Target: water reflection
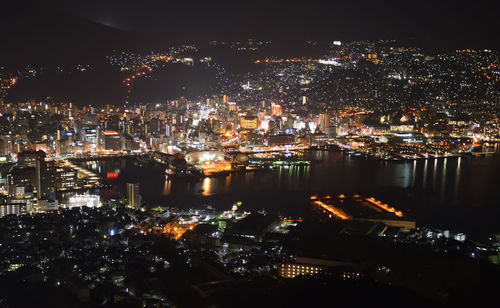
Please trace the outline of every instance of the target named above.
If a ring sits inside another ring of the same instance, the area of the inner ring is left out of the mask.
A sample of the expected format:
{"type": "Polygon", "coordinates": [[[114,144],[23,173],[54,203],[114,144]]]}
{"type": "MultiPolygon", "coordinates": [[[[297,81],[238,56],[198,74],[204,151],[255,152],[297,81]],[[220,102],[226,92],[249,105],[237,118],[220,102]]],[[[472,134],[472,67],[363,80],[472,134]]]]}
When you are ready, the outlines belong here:
{"type": "MultiPolygon", "coordinates": [[[[457,166],[455,172],[454,191],[457,192],[459,189],[459,181],[461,174],[460,176],[461,163],[462,159],[460,156],[457,160],[457,166]]],[[[455,204],[457,203],[458,193],[455,193],[453,195],[453,204],[455,204]]]]}
{"type": "Polygon", "coordinates": [[[459,189],[458,185],[459,185],[460,172],[461,164],[461,157],[459,157],[457,161],[457,165],[455,177],[455,190],[457,190],[459,189]]]}
{"type": "Polygon", "coordinates": [[[227,193],[230,191],[231,184],[233,176],[234,175],[230,174],[224,178],[224,192],[227,193]]]}
{"type": "Polygon", "coordinates": [[[170,178],[167,178],[165,181],[164,187],[163,190],[163,195],[169,195],[171,193],[171,189],[172,181],[170,178]]]}
{"type": "Polygon", "coordinates": [[[443,166],[442,169],[440,193],[441,201],[444,201],[446,198],[445,193],[447,170],[447,164],[448,158],[444,158],[443,166]]]}
{"type": "Polygon", "coordinates": [[[428,162],[428,159],[425,159],[423,174],[423,177],[422,186],[425,190],[427,183],[426,184],[427,179],[428,162]]]}
{"type": "Polygon", "coordinates": [[[178,179],[165,179],[164,169],[146,163],[141,166],[130,159],[99,161],[81,163],[81,166],[98,171],[105,177],[107,172],[120,171],[119,177],[115,179],[107,179],[106,182],[116,188],[103,193],[114,198],[125,195],[127,182],[139,181],[144,200],[153,204],[169,204],[182,207],[197,203],[185,201],[197,198],[211,196],[215,206],[221,199],[250,200],[260,208],[265,207],[293,210],[304,205],[303,197],[312,192],[317,193],[322,192],[327,193],[354,192],[375,195],[389,191],[392,193],[411,194],[412,198],[408,206],[421,207],[431,207],[440,205],[468,207],[473,201],[475,205],[497,204],[495,183],[500,182],[500,176],[495,171],[499,166],[498,156],[487,158],[465,158],[429,159],[407,162],[383,162],[359,158],[350,158],[345,154],[337,152],[321,152],[321,154],[310,153],[304,158],[312,161],[311,166],[291,166],[287,168],[279,167],[272,170],[231,174],[227,176],[194,180],[178,179]],[[470,193],[474,189],[478,195],[472,198],[470,193]],[[315,162],[315,157],[322,158],[315,162]]]}
{"type": "Polygon", "coordinates": [[[213,194],[211,190],[212,186],[211,187],[212,179],[213,178],[207,177],[203,179],[202,184],[202,195],[205,196],[210,196],[213,194]]]}
{"type": "Polygon", "coordinates": [[[434,164],[433,173],[432,188],[435,189],[436,187],[437,170],[438,160],[437,158],[434,158],[434,164]]]}
{"type": "Polygon", "coordinates": [[[414,187],[415,186],[416,174],[417,161],[416,160],[413,162],[412,173],[411,187],[414,187]]]}
{"type": "Polygon", "coordinates": [[[403,171],[403,183],[398,186],[400,186],[405,188],[410,187],[410,182],[411,172],[412,168],[411,168],[409,163],[405,163],[404,166],[402,173],[403,171]]]}

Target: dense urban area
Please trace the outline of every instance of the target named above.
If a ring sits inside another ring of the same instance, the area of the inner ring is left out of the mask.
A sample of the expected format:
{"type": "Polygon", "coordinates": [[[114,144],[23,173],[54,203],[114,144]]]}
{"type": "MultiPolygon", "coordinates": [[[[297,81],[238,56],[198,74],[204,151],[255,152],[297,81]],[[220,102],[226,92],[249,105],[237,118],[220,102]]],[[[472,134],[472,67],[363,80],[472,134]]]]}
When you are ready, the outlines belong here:
{"type": "Polygon", "coordinates": [[[376,300],[399,306],[477,305],[493,298],[499,281],[500,233],[484,238],[472,238],[463,232],[422,225],[396,204],[355,193],[334,191],[329,194],[309,194],[305,217],[296,217],[266,209],[251,211],[238,199],[228,208],[205,206],[174,207],[170,204],[151,204],[141,196],[142,183],[128,182],[123,190],[111,196],[101,193],[110,187],[110,181],[121,176],[119,170],[102,172],[87,165],[108,160],[130,160],[162,170],[171,181],[196,181],[235,174],[264,172],[313,164],[306,154],[315,151],[340,152],[360,160],[375,160],[392,164],[445,159],[488,159],[497,155],[500,138],[500,60],[497,51],[472,49],[427,54],[421,49],[390,40],[343,42],[304,41],[304,56],[274,53],[276,42],[251,39],[242,41],[214,41],[176,46],[163,51],[137,52],[115,50],[96,62],[62,65],[24,64],[18,67],[0,66],[0,307],[17,307],[227,307],[260,305],[262,299],[275,306],[316,306],[328,301],[342,306],[368,304],[376,300]],[[101,94],[90,91],[83,97],[46,94],[52,83],[67,87],[97,78],[119,94],[104,105],[93,103],[101,94]],[[156,89],[174,87],[170,95],[156,89]]]}

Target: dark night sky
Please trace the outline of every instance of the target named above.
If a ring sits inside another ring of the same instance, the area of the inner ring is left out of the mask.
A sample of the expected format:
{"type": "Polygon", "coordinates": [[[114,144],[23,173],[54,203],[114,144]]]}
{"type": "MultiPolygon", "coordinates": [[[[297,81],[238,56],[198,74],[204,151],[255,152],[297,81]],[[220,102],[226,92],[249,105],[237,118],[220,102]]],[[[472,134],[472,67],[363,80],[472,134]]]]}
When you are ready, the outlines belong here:
{"type": "MultiPolygon", "coordinates": [[[[351,1],[319,0],[297,1],[189,1],[145,0],[97,0],[75,1],[68,0],[30,1],[22,0],[3,7],[1,15],[25,17],[35,15],[39,15],[51,22],[65,15],[74,18],[82,17],[88,20],[122,30],[147,34],[158,33],[177,39],[231,39],[252,37],[257,38],[261,37],[270,39],[285,38],[341,39],[346,40],[384,38],[406,39],[413,38],[418,42],[440,47],[449,44],[459,47],[469,45],[496,48],[499,44],[495,35],[500,26],[497,1],[351,1]]],[[[7,26],[10,35],[16,35],[16,28],[12,23],[7,26]]]]}
{"type": "Polygon", "coordinates": [[[341,1],[329,0],[287,1],[165,1],[153,0],[131,1],[115,1],[92,0],[88,1],[61,1],[64,8],[98,22],[117,28],[148,32],[154,31],[196,38],[218,38],[263,37],[274,39],[282,37],[295,38],[333,39],[337,37],[346,40],[352,39],[397,38],[401,39],[414,38],[425,43],[450,43],[458,45],[480,45],[497,44],[494,34],[500,27],[500,23],[498,17],[498,1],[460,1],[341,1]]]}
{"type": "MultiPolygon", "coordinates": [[[[459,48],[488,48],[500,50],[500,42],[497,38],[500,21],[497,1],[471,1],[466,5],[456,1],[337,1],[333,0],[281,1],[235,1],[99,0],[73,1],[69,0],[16,0],[0,6],[0,27],[2,35],[0,43],[0,65],[14,71],[24,65],[55,66],[78,63],[92,63],[99,65],[106,60],[103,56],[113,49],[139,51],[159,50],[180,43],[206,42],[210,40],[269,39],[278,42],[276,51],[301,53],[297,44],[287,44],[308,39],[353,41],[363,39],[394,39],[424,48],[425,52],[449,51],[459,48]]],[[[113,77],[101,73],[89,87],[95,89],[112,84],[113,77]]],[[[111,90],[107,91],[87,90],[79,80],[76,87],[89,95],[100,92],[113,94],[111,90]]],[[[52,82],[57,89],[72,90],[71,84],[60,88],[61,81],[52,82]]],[[[49,81],[40,85],[40,89],[50,89],[49,81]]],[[[19,93],[24,94],[24,88],[17,86],[19,93]]],[[[95,76],[86,76],[92,82],[95,76]]]]}

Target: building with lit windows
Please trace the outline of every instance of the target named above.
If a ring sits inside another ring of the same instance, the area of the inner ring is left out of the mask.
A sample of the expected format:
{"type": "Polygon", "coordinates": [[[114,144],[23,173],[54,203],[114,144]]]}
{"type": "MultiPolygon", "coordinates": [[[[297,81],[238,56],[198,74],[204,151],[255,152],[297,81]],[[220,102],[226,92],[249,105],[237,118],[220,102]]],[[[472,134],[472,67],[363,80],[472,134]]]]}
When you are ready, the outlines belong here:
{"type": "Polygon", "coordinates": [[[240,129],[243,130],[253,130],[258,128],[258,117],[256,116],[242,116],[240,119],[240,129]]]}
{"type": "Polygon", "coordinates": [[[326,113],[321,113],[319,116],[319,127],[321,131],[325,133],[327,128],[331,126],[330,121],[331,117],[330,114],[326,113]]]}
{"type": "Polygon", "coordinates": [[[22,215],[27,213],[27,204],[25,200],[19,200],[23,202],[3,204],[0,205],[0,218],[5,216],[14,214],[15,215],[22,215]]]}
{"type": "Polygon", "coordinates": [[[109,151],[121,151],[122,147],[122,139],[118,131],[105,131],[104,133],[103,131],[104,146],[104,150],[109,151]]]}
{"type": "Polygon", "coordinates": [[[77,171],[72,169],[68,167],[62,167],[58,166],[60,167],[56,167],[55,182],[56,188],[59,189],[69,189],[73,188],[78,185],[77,178],[77,171]]]}
{"type": "Polygon", "coordinates": [[[279,269],[279,275],[284,278],[294,278],[300,275],[315,275],[319,274],[331,276],[336,276],[343,280],[357,278],[364,275],[361,272],[362,266],[358,264],[354,264],[330,260],[301,257],[296,257],[294,263],[282,263],[279,269]]]}
{"type": "Polygon", "coordinates": [[[286,278],[293,278],[300,275],[314,275],[324,270],[324,267],[319,266],[315,266],[303,264],[291,263],[284,263],[286,264],[281,264],[280,271],[280,276],[286,278]]]}
{"type": "Polygon", "coordinates": [[[86,206],[89,207],[99,207],[101,206],[100,197],[99,195],[75,195],[69,198],[69,208],[86,206]]]}
{"type": "Polygon", "coordinates": [[[127,202],[129,207],[135,209],[141,206],[142,202],[142,198],[140,194],[139,184],[137,183],[127,183],[127,202]]]}
{"type": "Polygon", "coordinates": [[[235,111],[237,110],[237,106],[235,102],[230,102],[228,103],[229,109],[229,111],[235,111]]]}

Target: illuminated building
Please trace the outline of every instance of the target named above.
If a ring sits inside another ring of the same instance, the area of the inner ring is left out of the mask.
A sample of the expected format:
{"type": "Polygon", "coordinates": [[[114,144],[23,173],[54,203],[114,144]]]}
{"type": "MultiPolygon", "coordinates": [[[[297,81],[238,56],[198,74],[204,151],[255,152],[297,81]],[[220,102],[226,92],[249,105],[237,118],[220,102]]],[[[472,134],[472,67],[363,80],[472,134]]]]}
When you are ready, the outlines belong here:
{"type": "Polygon", "coordinates": [[[22,215],[27,213],[27,205],[25,200],[19,200],[24,202],[15,203],[1,204],[0,205],[0,218],[5,216],[8,215],[14,214],[15,215],[22,215]]]}
{"type": "Polygon", "coordinates": [[[237,109],[236,103],[234,102],[230,102],[228,103],[229,109],[229,111],[236,111],[237,109]]]}
{"type": "Polygon", "coordinates": [[[341,279],[346,280],[360,277],[362,275],[358,270],[362,268],[361,265],[331,260],[301,257],[297,257],[294,263],[282,263],[279,270],[279,275],[284,278],[293,278],[300,275],[314,275],[319,274],[330,275],[337,274],[341,279]],[[336,268],[339,270],[334,270],[336,268]]]}
{"type": "Polygon", "coordinates": [[[55,184],[58,189],[61,188],[65,188],[70,189],[76,186],[77,186],[77,171],[67,167],[56,167],[55,180],[55,184]]]}
{"type": "Polygon", "coordinates": [[[82,141],[90,143],[93,149],[97,146],[98,135],[98,131],[97,127],[89,125],[83,125],[80,130],[80,137],[82,141]]]}
{"type": "Polygon", "coordinates": [[[313,275],[317,274],[322,271],[323,271],[324,267],[308,265],[303,264],[291,263],[285,263],[287,264],[282,264],[280,268],[280,276],[286,278],[293,278],[299,275],[313,275]]]}
{"type": "Polygon", "coordinates": [[[53,200],[39,199],[37,205],[36,210],[37,212],[41,212],[56,211],[58,208],[58,202],[55,200],[53,200]]]}
{"type": "Polygon", "coordinates": [[[245,130],[253,130],[258,128],[258,117],[256,116],[242,116],[240,119],[240,129],[245,130]]]}
{"type": "Polygon", "coordinates": [[[122,148],[122,142],[120,134],[116,131],[105,131],[104,133],[103,131],[104,141],[104,150],[109,151],[120,151],[122,148]]]}
{"type": "Polygon", "coordinates": [[[402,124],[400,125],[392,125],[390,126],[390,130],[394,132],[412,132],[414,129],[414,125],[410,124],[402,124]]]}
{"type": "Polygon", "coordinates": [[[166,124],[165,125],[165,137],[171,137],[172,133],[171,135],[171,127],[168,123],[166,124]]]}
{"type": "Polygon", "coordinates": [[[281,105],[273,103],[272,102],[271,109],[271,114],[274,116],[280,116],[282,113],[282,109],[281,105]]]}
{"type": "Polygon", "coordinates": [[[319,116],[319,127],[322,132],[326,132],[326,128],[330,127],[330,114],[326,113],[321,113],[319,116]]]}
{"type": "Polygon", "coordinates": [[[325,134],[321,133],[318,133],[314,134],[307,134],[304,136],[299,138],[300,144],[310,146],[321,146],[325,145],[328,141],[328,136],[325,134]]]}
{"type": "Polygon", "coordinates": [[[53,170],[54,170],[54,161],[46,161],[45,158],[38,158],[36,164],[36,172],[37,194],[38,200],[55,200],[55,178],[53,170]]]}
{"type": "Polygon", "coordinates": [[[140,194],[139,184],[137,183],[127,183],[127,202],[129,207],[135,209],[141,206],[142,202],[142,198],[140,194]]]}
{"type": "Polygon", "coordinates": [[[86,206],[89,207],[99,207],[101,206],[100,197],[99,195],[75,195],[69,198],[69,208],[86,206]]]}
{"type": "Polygon", "coordinates": [[[379,59],[377,54],[368,54],[367,59],[369,61],[375,64],[380,64],[382,61],[379,59]]]}
{"type": "Polygon", "coordinates": [[[56,155],[60,155],[61,153],[61,132],[58,128],[57,132],[56,147],[56,155]]]}

